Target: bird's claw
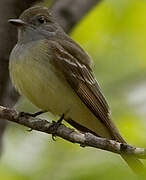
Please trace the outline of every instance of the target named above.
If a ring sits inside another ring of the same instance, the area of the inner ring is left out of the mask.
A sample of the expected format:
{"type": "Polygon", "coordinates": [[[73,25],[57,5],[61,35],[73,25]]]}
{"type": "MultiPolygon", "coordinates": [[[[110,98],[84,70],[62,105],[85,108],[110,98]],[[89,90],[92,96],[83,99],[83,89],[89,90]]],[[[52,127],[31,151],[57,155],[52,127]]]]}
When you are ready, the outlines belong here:
{"type": "Polygon", "coordinates": [[[52,140],[55,141],[56,141],[56,133],[58,128],[62,123],[63,118],[64,120],[64,113],[59,119],[57,122],[53,121],[51,126],[50,127],[52,130],[53,131],[52,136],[52,140]]]}
{"type": "Polygon", "coordinates": [[[37,117],[37,116],[42,114],[46,112],[47,111],[39,111],[34,113],[20,112],[19,115],[21,117],[28,116],[33,117],[37,117]]]}
{"type": "Polygon", "coordinates": [[[28,131],[29,132],[30,132],[34,129],[30,128],[26,130],[28,131]]]}

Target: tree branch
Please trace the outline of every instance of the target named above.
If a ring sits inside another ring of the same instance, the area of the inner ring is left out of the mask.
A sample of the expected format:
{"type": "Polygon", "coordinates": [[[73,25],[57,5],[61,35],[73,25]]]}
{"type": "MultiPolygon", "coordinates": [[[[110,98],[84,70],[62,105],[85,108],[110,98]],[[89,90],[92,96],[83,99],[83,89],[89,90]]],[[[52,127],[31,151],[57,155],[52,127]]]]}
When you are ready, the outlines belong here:
{"type": "Polygon", "coordinates": [[[60,0],[55,0],[51,7],[52,13],[56,18],[57,20],[66,32],[70,32],[72,29],[85,15],[89,11],[97,4],[103,0],[60,0]]]}
{"type": "Polygon", "coordinates": [[[103,138],[97,137],[90,133],[84,133],[84,134],[73,129],[69,128],[62,124],[57,127],[57,129],[55,128],[54,123],[51,123],[46,120],[38,118],[36,118],[24,113],[22,116],[22,113],[16,111],[16,110],[0,106],[0,118],[17,123],[25,126],[30,128],[34,130],[40,131],[45,133],[55,135],[73,143],[77,143],[81,145],[82,147],[86,147],[87,146],[109,151],[114,153],[121,154],[123,153],[137,157],[140,159],[146,159],[146,149],[134,147],[128,144],[123,144],[113,140],[109,140],[105,138],[103,138]]]}

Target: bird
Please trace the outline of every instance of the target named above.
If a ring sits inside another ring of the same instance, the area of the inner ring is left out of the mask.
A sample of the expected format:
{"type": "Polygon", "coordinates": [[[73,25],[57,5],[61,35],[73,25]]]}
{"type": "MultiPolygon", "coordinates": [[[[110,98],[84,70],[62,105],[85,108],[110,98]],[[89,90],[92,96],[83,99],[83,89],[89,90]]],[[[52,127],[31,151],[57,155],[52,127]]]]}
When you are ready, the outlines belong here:
{"type": "MultiPolygon", "coordinates": [[[[126,143],[125,139],[121,136],[119,131],[111,118],[111,112],[108,104],[102,92],[99,84],[95,77],[92,67],[92,62],[91,58],[85,50],[68,35],[65,32],[50,12],[48,8],[40,6],[35,6],[26,10],[20,15],[19,19],[11,19],[8,21],[18,27],[18,40],[10,55],[9,70],[11,79],[15,87],[21,95],[23,95],[28,98],[31,102],[43,111],[47,111],[58,117],[63,117],[64,120],[81,132],[88,132],[92,133],[96,136],[109,139],[115,140],[121,143],[126,143]]],[[[135,172],[142,168],[143,166],[140,160],[135,157],[129,157],[123,153],[121,155],[131,168],[135,172]]]]}

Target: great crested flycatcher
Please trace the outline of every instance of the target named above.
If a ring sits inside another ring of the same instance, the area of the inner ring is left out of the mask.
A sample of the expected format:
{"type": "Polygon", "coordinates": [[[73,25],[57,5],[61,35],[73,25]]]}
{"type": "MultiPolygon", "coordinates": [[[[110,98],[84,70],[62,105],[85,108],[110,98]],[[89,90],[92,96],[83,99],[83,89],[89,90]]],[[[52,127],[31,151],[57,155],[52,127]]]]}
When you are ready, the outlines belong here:
{"type": "MultiPolygon", "coordinates": [[[[10,56],[10,62],[9,66],[11,79],[15,86],[21,94],[26,96],[30,101],[42,110],[49,111],[55,115],[62,116],[64,113],[64,119],[73,126],[79,130],[85,132],[90,132],[98,136],[116,140],[122,143],[126,143],[115,126],[110,117],[109,107],[93,74],[91,66],[91,60],[87,53],[74,41],[66,34],[49,12],[47,8],[36,6],[24,11],[21,15],[19,19],[11,19],[10,22],[18,27],[18,41],[16,45],[13,49],[10,56]]],[[[142,166],[141,162],[137,159],[133,157],[129,157],[123,154],[122,156],[134,171],[141,168],[142,166]]]]}

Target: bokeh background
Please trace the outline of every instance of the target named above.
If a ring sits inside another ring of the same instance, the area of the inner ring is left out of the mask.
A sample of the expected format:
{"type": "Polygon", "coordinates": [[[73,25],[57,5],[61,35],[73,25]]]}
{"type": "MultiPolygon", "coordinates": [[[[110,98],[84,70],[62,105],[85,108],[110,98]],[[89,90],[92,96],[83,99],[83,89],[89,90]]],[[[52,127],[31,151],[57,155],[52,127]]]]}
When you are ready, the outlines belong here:
{"type": "MultiPolygon", "coordinates": [[[[123,136],[129,143],[139,147],[146,147],[146,0],[105,0],[93,8],[76,26],[72,31],[70,35],[87,51],[93,60],[93,66],[95,74],[108,101],[111,107],[113,120],[123,136]]],[[[5,180],[93,180],[97,179],[106,180],[136,180],[137,178],[130,170],[122,159],[118,155],[108,152],[91,148],[82,148],[75,144],[72,144],[57,137],[56,142],[52,141],[51,136],[36,131],[28,132],[26,127],[19,126],[13,123],[10,123],[5,133],[4,140],[4,145],[0,165],[0,179],[5,180]]],[[[24,98],[21,98],[15,107],[19,110],[32,112],[37,109],[24,98]]],[[[50,115],[44,115],[50,121],[55,118],[50,115]]],[[[48,5],[46,0],[45,5],[48,5]]]]}

